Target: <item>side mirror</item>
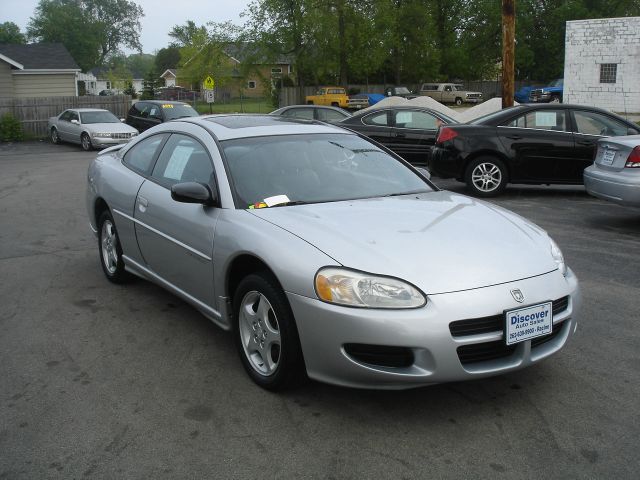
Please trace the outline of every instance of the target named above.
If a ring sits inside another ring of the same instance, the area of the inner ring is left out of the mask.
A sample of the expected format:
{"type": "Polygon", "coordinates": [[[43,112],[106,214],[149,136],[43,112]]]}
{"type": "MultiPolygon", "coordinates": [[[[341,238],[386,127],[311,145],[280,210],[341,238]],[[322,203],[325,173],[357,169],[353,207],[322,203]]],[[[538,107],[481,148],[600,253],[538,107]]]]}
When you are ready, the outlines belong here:
{"type": "Polygon", "coordinates": [[[633,128],[628,128],[627,133],[627,135],[637,135],[639,134],[638,130],[637,130],[633,128]]]}
{"type": "Polygon", "coordinates": [[[218,202],[215,194],[209,186],[205,184],[197,182],[184,182],[175,184],[171,188],[171,196],[173,200],[184,203],[195,203],[209,206],[213,206],[218,202]]]}
{"type": "Polygon", "coordinates": [[[77,125],[79,125],[79,121],[75,119],[71,119],[73,120],[70,120],[70,123],[77,125]]]}
{"type": "Polygon", "coordinates": [[[422,167],[417,167],[416,170],[423,176],[427,179],[431,179],[431,175],[430,171],[426,168],[422,167]]]}

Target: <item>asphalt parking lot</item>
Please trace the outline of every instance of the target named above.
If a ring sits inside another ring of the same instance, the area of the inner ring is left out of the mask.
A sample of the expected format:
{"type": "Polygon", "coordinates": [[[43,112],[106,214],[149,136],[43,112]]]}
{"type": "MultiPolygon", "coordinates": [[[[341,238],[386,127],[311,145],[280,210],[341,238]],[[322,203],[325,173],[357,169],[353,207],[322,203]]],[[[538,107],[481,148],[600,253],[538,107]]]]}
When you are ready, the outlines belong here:
{"type": "MultiPolygon", "coordinates": [[[[525,371],[489,379],[396,392],[350,390],[311,382],[293,393],[271,394],[255,386],[244,372],[229,336],[179,299],[144,280],[120,287],[106,281],[98,260],[97,243],[88,226],[84,200],[86,168],[94,154],[81,152],[78,146],[28,143],[0,149],[0,479],[30,478],[394,478],[637,478],[640,431],[640,347],[638,301],[640,294],[640,210],[620,207],[588,196],[582,187],[513,187],[494,202],[535,221],[553,236],[581,281],[584,303],[574,340],[556,356],[525,371]]],[[[462,184],[434,179],[441,187],[463,192],[462,184]]]]}

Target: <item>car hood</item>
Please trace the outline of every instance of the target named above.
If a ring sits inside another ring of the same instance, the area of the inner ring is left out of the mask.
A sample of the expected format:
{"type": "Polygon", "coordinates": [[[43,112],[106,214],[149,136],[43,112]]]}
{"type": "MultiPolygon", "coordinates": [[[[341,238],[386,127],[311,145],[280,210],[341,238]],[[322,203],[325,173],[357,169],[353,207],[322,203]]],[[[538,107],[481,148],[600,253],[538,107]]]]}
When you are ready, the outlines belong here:
{"type": "Polygon", "coordinates": [[[445,191],[424,194],[250,210],[255,215],[286,230],[310,243],[346,267],[372,273],[397,277],[410,282],[429,294],[433,294],[465,290],[508,282],[543,274],[558,269],[550,253],[550,244],[546,232],[518,215],[483,201],[445,191]]]}
{"type": "Polygon", "coordinates": [[[112,133],[137,133],[136,129],[124,123],[118,122],[120,123],[105,123],[83,124],[83,127],[92,132],[101,133],[99,132],[112,133]]]}

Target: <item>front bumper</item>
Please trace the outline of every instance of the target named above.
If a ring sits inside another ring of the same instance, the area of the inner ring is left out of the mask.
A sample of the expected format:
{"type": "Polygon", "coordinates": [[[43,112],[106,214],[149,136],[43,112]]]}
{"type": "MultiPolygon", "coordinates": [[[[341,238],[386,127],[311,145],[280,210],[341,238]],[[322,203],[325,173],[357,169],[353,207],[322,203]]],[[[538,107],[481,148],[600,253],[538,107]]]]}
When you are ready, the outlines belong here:
{"type": "Polygon", "coordinates": [[[410,310],[378,310],[341,307],[291,293],[287,295],[296,320],[308,375],[314,379],[333,384],[358,388],[403,389],[437,383],[481,378],[511,372],[531,365],[559,351],[575,331],[577,323],[576,313],[580,307],[581,299],[577,279],[569,269],[566,279],[557,271],[536,277],[495,286],[460,292],[432,295],[424,308],[410,310]],[[495,345],[502,340],[503,330],[486,333],[453,337],[448,324],[457,320],[480,318],[502,314],[504,310],[520,307],[509,291],[518,288],[526,295],[526,305],[570,296],[566,309],[555,316],[552,338],[533,347],[531,340],[520,343],[504,357],[464,364],[459,355],[459,347],[477,344],[495,345]],[[346,353],[345,345],[350,343],[410,348],[413,353],[413,364],[401,367],[387,367],[364,363],[346,353]]]}
{"type": "Polygon", "coordinates": [[[483,101],[483,99],[481,98],[465,98],[465,103],[482,103],[483,101]]]}
{"type": "Polygon", "coordinates": [[[91,143],[94,148],[104,148],[116,145],[128,143],[132,139],[136,136],[128,138],[121,138],[99,137],[91,137],[91,143]]]}
{"type": "Polygon", "coordinates": [[[590,195],[617,203],[621,205],[640,207],[640,169],[625,169],[619,172],[603,170],[593,165],[586,168],[583,175],[585,188],[590,195]]]}

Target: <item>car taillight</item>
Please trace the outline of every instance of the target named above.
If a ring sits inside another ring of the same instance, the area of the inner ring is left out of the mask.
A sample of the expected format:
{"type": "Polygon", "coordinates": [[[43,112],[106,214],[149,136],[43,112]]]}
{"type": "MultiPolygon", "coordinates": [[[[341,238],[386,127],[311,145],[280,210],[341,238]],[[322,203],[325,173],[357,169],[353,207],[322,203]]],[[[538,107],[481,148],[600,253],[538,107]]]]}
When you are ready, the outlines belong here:
{"type": "Polygon", "coordinates": [[[442,127],[439,132],[436,142],[437,143],[443,143],[447,141],[451,140],[458,136],[457,132],[451,128],[447,127],[442,127]]]}
{"type": "Polygon", "coordinates": [[[627,159],[625,166],[625,168],[640,168],[640,146],[636,146],[632,151],[627,159]]]}

